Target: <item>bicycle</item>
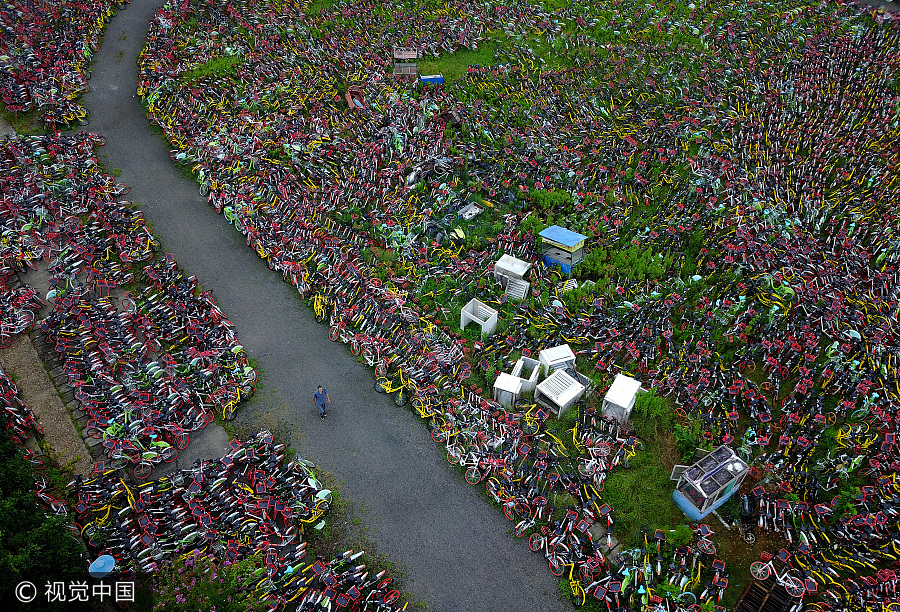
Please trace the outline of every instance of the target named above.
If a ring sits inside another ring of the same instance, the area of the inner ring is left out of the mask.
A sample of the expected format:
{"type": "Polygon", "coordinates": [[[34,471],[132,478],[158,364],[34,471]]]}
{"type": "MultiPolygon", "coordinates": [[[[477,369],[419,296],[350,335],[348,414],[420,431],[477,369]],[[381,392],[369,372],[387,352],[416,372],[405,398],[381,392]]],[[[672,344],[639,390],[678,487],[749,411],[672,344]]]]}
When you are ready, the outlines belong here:
{"type": "Polygon", "coordinates": [[[802,597],[805,591],[803,583],[800,579],[795,577],[790,574],[790,568],[788,562],[792,556],[786,550],[782,549],[777,555],[773,556],[767,553],[763,554],[762,560],[751,563],[750,570],[752,576],[756,579],[761,581],[765,580],[771,575],[775,576],[776,583],[784,587],[791,596],[797,598],[802,597]],[[783,564],[783,571],[779,572],[773,564],[776,559],[783,564]]]}

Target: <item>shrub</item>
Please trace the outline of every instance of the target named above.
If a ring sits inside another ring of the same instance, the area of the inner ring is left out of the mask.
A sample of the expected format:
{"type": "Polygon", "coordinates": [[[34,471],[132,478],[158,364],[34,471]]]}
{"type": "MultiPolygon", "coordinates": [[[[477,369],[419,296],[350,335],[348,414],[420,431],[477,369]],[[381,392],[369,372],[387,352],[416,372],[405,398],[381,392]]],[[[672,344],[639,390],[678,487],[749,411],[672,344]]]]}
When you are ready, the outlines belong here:
{"type": "MultiPolygon", "coordinates": [[[[85,564],[79,544],[67,529],[67,518],[48,515],[39,504],[33,492],[33,471],[31,465],[24,460],[18,447],[9,440],[4,433],[0,438],[0,473],[4,474],[0,482],[0,577],[0,592],[7,594],[12,593],[19,582],[26,580],[38,586],[38,602],[43,598],[44,584],[61,581],[67,583],[86,580],[85,564]]],[[[78,609],[71,604],[61,604],[50,609],[78,609]]]]}
{"type": "Polygon", "coordinates": [[[639,393],[635,401],[633,421],[637,432],[641,437],[647,438],[655,436],[660,429],[665,430],[671,429],[674,418],[673,412],[669,404],[655,394],[655,390],[651,390],[645,393],[639,393]]]}
{"type": "Polygon", "coordinates": [[[154,576],[151,588],[154,602],[153,611],[172,610],[209,612],[214,609],[218,612],[262,611],[266,609],[266,604],[254,591],[255,585],[265,574],[265,570],[258,568],[255,559],[248,559],[235,563],[225,562],[220,564],[215,558],[196,551],[163,566],[154,576]]]}
{"type": "Polygon", "coordinates": [[[682,460],[686,462],[691,459],[698,445],[698,439],[696,435],[690,427],[686,427],[680,424],[676,424],[674,428],[674,433],[676,444],[682,456],[682,460]]]}
{"type": "Polygon", "coordinates": [[[668,532],[666,538],[666,542],[673,546],[680,546],[689,544],[693,538],[693,530],[688,526],[682,523],[678,525],[675,529],[668,532]]]}

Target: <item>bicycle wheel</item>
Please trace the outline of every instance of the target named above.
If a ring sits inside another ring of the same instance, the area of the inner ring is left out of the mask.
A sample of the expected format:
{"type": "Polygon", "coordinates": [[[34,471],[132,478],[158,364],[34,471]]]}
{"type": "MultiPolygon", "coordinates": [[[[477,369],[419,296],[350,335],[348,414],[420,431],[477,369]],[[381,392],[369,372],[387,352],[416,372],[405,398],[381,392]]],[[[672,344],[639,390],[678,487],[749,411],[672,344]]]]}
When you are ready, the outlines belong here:
{"type": "Polygon", "coordinates": [[[520,428],[525,435],[532,435],[536,434],[539,429],[539,425],[536,421],[532,423],[526,421],[521,424],[520,428]]]}
{"type": "Polygon", "coordinates": [[[374,365],[374,352],[370,348],[366,347],[366,348],[362,350],[362,358],[363,362],[369,366],[374,365]]]}
{"type": "Polygon", "coordinates": [[[336,342],[340,337],[340,332],[339,328],[335,327],[331,327],[328,334],[329,339],[333,342],[336,342]]]}
{"type": "Polygon", "coordinates": [[[236,411],[236,404],[233,402],[229,402],[223,410],[223,419],[227,421],[233,421],[235,417],[236,411]]]}
{"type": "Polygon", "coordinates": [[[476,485],[481,482],[482,476],[479,470],[475,467],[471,467],[466,470],[465,476],[465,480],[471,485],[476,485]]]}
{"type": "Polygon", "coordinates": [[[680,605],[686,606],[690,606],[696,603],[697,599],[695,594],[690,591],[685,591],[677,596],[677,600],[680,605]]]}
{"type": "Polygon", "coordinates": [[[383,385],[388,381],[376,381],[374,385],[374,388],[376,392],[381,393],[385,393],[386,389],[383,385]]]}
{"type": "Polygon", "coordinates": [[[553,554],[548,561],[549,567],[551,574],[557,577],[561,577],[565,572],[565,568],[566,564],[557,556],[553,554]]]}
{"type": "Polygon", "coordinates": [[[182,450],[188,446],[189,442],[189,434],[185,433],[177,434],[172,436],[172,441],[175,448],[179,450],[182,450]]]}
{"type": "Polygon", "coordinates": [[[769,577],[771,570],[770,566],[768,564],[761,561],[757,561],[750,564],[750,572],[753,577],[758,580],[762,581],[769,577]]]}
{"type": "Polygon", "coordinates": [[[249,381],[244,381],[241,386],[241,395],[247,398],[251,397],[256,391],[256,386],[255,382],[249,381]]]}
{"type": "Polygon", "coordinates": [[[405,407],[409,402],[409,394],[403,388],[394,394],[394,403],[399,407],[405,407]]]}
{"type": "Polygon", "coordinates": [[[593,474],[596,469],[596,464],[588,461],[582,461],[578,466],[578,471],[581,476],[585,478],[590,478],[593,474]]]}
{"type": "Polygon", "coordinates": [[[178,454],[178,450],[173,446],[165,446],[160,451],[160,456],[164,462],[172,462],[177,458],[178,454]]]}
{"type": "Polygon", "coordinates": [[[805,589],[802,582],[797,578],[790,576],[786,576],[783,581],[783,584],[789,595],[795,598],[799,598],[803,596],[805,592],[805,589]]]}
{"type": "Polygon", "coordinates": [[[141,463],[137,464],[134,468],[133,473],[134,477],[138,480],[143,480],[147,478],[150,474],[152,467],[149,463],[141,463]]]}
{"type": "Polygon", "coordinates": [[[519,517],[526,518],[530,516],[532,511],[528,504],[521,502],[517,502],[515,506],[515,510],[519,517]]]}
{"type": "Polygon", "coordinates": [[[533,552],[538,552],[543,548],[544,538],[540,533],[534,533],[529,537],[528,542],[529,549],[533,552]]]}
{"type": "Polygon", "coordinates": [[[576,607],[581,607],[585,605],[586,601],[586,594],[583,588],[580,583],[576,582],[569,586],[572,586],[573,593],[573,602],[576,607]]]}

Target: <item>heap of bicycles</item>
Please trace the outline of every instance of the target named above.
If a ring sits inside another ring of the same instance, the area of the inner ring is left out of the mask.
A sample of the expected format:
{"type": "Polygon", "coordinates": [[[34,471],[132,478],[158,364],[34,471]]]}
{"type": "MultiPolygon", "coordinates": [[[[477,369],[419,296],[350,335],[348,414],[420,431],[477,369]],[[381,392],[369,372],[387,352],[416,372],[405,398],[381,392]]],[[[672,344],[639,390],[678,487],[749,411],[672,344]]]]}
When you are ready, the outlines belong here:
{"type": "Polygon", "coordinates": [[[8,111],[18,113],[37,112],[41,120],[51,126],[64,126],[76,123],[84,124],[88,121],[86,109],[77,102],[78,97],[89,90],[88,80],[91,74],[89,66],[92,57],[99,47],[104,26],[117,9],[125,6],[128,0],[97,0],[85,2],[68,1],[48,3],[31,0],[18,0],[4,4],[0,14],[0,98],[8,111]]]}
{"type": "Polygon", "coordinates": [[[275,443],[272,434],[263,430],[244,440],[232,439],[227,453],[217,460],[197,461],[192,467],[152,481],[130,485],[113,466],[98,462],[87,476],[76,475],[66,488],[73,505],[54,496],[46,468],[48,458],[25,444],[31,437],[45,435],[30,408],[20,400],[14,381],[0,371],[1,419],[5,435],[15,442],[32,468],[35,494],[49,513],[70,517],[72,535],[83,539],[93,559],[104,554],[114,557],[118,571],[152,574],[171,557],[196,559],[205,555],[218,564],[251,560],[245,589],[272,611],[296,604],[306,610],[321,609],[328,602],[351,609],[384,612],[399,609],[400,591],[391,587],[394,580],[383,571],[368,571],[360,558],[364,551],[343,551],[332,557],[308,556],[303,535],[305,525],[321,528],[331,508],[332,494],[315,477],[313,464],[301,458],[285,459],[285,445],[275,443]]]}
{"type": "MultiPolygon", "coordinates": [[[[50,275],[47,299],[53,309],[39,321],[43,340],[53,348],[82,412],[87,415],[86,435],[100,441],[111,467],[130,467],[135,478],[146,479],[156,464],[172,461],[189,442],[191,433],[206,426],[218,414],[230,421],[240,401],[254,393],[257,376],[237,338],[231,323],[206,290],[201,292],[196,278],[184,276],[171,255],[157,256],[159,243],[146,226],[140,211],[118,197],[128,190],[99,168],[93,150],[103,139],[92,134],[56,135],[9,139],[0,148],[3,190],[3,278],[45,265],[50,275]],[[129,294],[122,286],[139,287],[129,294]]],[[[11,291],[4,282],[1,343],[7,345],[14,334],[32,330],[44,301],[30,284],[11,291]]]]}
{"type": "Polygon", "coordinates": [[[179,0],[160,9],[141,58],[139,90],[151,120],[166,132],[173,160],[193,171],[208,202],[246,236],[247,244],[309,299],[318,319],[376,371],[376,388],[411,406],[473,485],[482,483],[556,575],[567,576],[577,601],[598,600],[610,610],[684,607],[720,604],[730,579],[701,525],[692,546],[674,546],[650,528],[637,548],[613,565],[591,533],[611,544],[615,510],[603,502],[603,480],[643,450],[634,434],[583,405],[569,431],[555,430],[547,410],[528,402],[504,408],[480,395],[518,357],[567,342],[600,392],[623,369],[675,402],[678,423],[706,446],[731,443],[753,467],[754,482],[744,501],[755,528],[779,535],[786,545],[751,567],[758,578],[773,572],[801,609],[864,609],[893,601],[898,453],[895,438],[898,387],[897,283],[900,248],[895,222],[900,164],[897,71],[898,29],[887,16],[852,3],[573,3],[551,10],[541,3],[379,3],[342,1],[317,11],[304,2],[250,0],[224,5],[179,0]],[[488,48],[494,57],[439,88],[421,85],[412,77],[387,75],[393,46],[415,47],[425,60],[488,48]],[[588,235],[588,256],[573,270],[579,289],[541,259],[538,232],[555,223],[588,235]],[[515,304],[493,280],[492,265],[504,252],[533,263],[529,295],[515,304]],[[459,310],[474,296],[500,312],[497,335],[476,341],[457,332],[459,310]],[[351,85],[361,87],[368,108],[349,110],[340,94],[351,85]],[[481,214],[467,222],[458,213],[475,207],[481,214]]]}
{"type": "MultiPolygon", "coordinates": [[[[729,586],[729,569],[717,556],[709,526],[697,524],[691,543],[673,543],[664,529],[646,528],[612,559],[615,510],[603,501],[604,481],[645,449],[633,432],[583,404],[566,432],[556,429],[547,409],[526,401],[505,408],[481,397],[495,375],[520,357],[566,342],[601,393],[615,372],[626,370],[674,402],[678,423],[706,446],[731,443],[753,467],[743,529],[770,533],[783,543],[749,568],[757,580],[774,575],[798,609],[869,610],[896,605],[898,469],[897,280],[900,251],[895,208],[899,190],[898,27],[883,13],[869,13],[856,3],[573,3],[551,10],[542,3],[337,2],[319,11],[292,0],[247,0],[225,4],[176,0],[159,10],[141,58],[139,95],[172,144],[172,159],[196,172],[201,192],[330,325],[330,333],[376,370],[376,389],[413,408],[472,485],[482,485],[555,576],[566,577],[576,602],[613,610],[676,610],[721,604],[729,586]],[[494,57],[440,88],[422,87],[410,76],[387,76],[393,45],[414,47],[428,59],[488,48],[494,57]],[[555,222],[589,236],[588,257],[575,270],[579,289],[541,259],[538,232],[555,222]],[[534,262],[527,299],[515,304],[492,279],[492,265],[503,252],[534,262]],[[455,331],[460,308],[474,296],[499,310],[502,322],[496,337],[473,341],[455,331]],[[340,95],[349,84],[362,86],[368,108],[350,112],[340,95]],[[482,213],[468,223],[458,213],[475,205],[482,213]]],[[[3,276],[47,261],[53,312],[41,323],[113,468],[131,465],[138,480],[177,452],[219,409],[227,419],[256,380],[225,316],[170,257],[156,257],[157,242],[92,152],[100,137],[55,135],[3,143],[3,276]],[[127,295],[120,290],[139,278],[146,288],[127,295]]],[[[398,596],[385,576],[368,576],[351,552],[295,570],[304,553],[296,521],[318,521],[329,500],[302,461],[282,465],[282,451],[265,431],[221,459],[135,488],[100,468],[75,484],[78,518],[91,545],[145,571],[180,547],[262,558],[259,583],[276,607],[290,600],[311,611],[337,603],[366,610],[392,606],[398,596]]],[[[85,63],[111,5],[101,3],[67,21],[70,31],[46,27],[71,7],[18,2],[3,14],[2,98],[10,111],[39,107],[52,124],[85,117],[73,100],[85,87],[85,63]],[[59,53],[32,44],[53,32],[59,53]]],[[[30,286],[10,291],[4,283],[0,345],[34,325],[43,301],[30,286]]],[[[5,422],[15,431],[34,421],[9,397],[5,422]]],[[[57,500],[44,499],[53,512],[66,510],[57,500]]]]}

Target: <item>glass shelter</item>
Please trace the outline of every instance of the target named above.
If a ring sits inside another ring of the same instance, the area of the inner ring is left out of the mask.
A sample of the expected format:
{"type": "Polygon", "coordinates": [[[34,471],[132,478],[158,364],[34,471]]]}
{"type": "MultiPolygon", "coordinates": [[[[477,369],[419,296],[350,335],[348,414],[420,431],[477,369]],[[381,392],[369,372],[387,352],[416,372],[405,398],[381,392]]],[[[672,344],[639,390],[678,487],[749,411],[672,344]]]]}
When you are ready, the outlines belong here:
{"type": "Polygon", "coordinates": [[[678,480],[672,499],[689,518],[696,521],[705,517],[730,498],[738,489],[749,471],[748,465],[727,445],[722,445],[702,457],[690,466],[675,466],[672,475],[672,480],[678,480]]]}

